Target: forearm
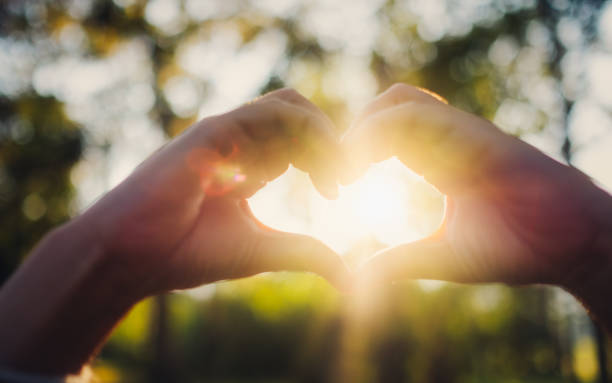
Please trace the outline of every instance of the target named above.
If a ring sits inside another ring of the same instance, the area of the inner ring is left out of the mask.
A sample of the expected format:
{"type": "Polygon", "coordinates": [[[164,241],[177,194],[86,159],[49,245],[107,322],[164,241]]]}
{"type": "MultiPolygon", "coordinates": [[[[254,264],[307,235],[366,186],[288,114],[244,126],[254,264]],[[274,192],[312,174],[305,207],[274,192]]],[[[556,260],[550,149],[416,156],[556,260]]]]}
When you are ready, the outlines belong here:
{"type": "Polygon", "coordinates": [[[607,262],[602,262],[601,267],[593,273],[591,277],[579,285],[573,286],[567,289],[580,300],[594,320],[607,330],[608,335],[612,336],[612,246],[607,254],[607,262]]]}
{"type": "Polygon", "coordinates": [[[129,275],[111,260],[95,238],[95,229],[77,220],[51,232],[38,246],[0,291],[0,366],[16,370],[49,374],[61,374],[78,373],[82,365],[86,363],[105,339],[115,325],[139,298],[130,285],[129,275]]]}
{"type": "Polygon", "coordinates": [[[593,202],[590,206],[595,225],[598,229],[593,240],[592,246],[585,250],[585,265],[589,266],[581,272],[580,267],[576,267],[576,273],[581,277],[573,283],[568,284],[565,288],[581,301],[594,319],[612,335],[612,196],[604,190],[594,187],[588,197],[593,202]]]}

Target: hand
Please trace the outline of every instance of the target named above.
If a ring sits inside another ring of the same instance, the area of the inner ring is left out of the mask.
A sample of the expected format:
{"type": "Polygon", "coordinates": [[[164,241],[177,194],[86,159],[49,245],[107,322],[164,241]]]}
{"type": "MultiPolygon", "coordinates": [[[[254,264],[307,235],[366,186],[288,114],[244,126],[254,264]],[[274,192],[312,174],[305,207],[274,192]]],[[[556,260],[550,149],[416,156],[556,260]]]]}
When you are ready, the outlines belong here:
{"type": "Polygon", "coordinates": [[[367,106],[364,112],[344,138],[343,145],[351,152],[364,156],[353,160],[357,175],[371,162],[380,161],[395,155],[405,164],[421,174],[447,196],[445,217],[440,229],[429,238],[382,251],[364,264],[360,272],[386,280],[409,278],[439,279],[460,282],[504,282],[513,284],[542,283],[556,284],[574,290],[597,281],[607,284],[606,291],[610,291],[612,264],[611,240],[612,200],[608,194],[597,188],[583,173],[555,161],[529,145],[502,132],[490,122],[449,106],[437,96],[413,87],[399,84],[392,87],[367,106]]]}
{"type": "Polygon", "coordinates": [[[285,89],[270,93],[231,112],[202,120],[160,150],[136,169],[132,175],[79,218],[74,224],[94,227],[99,241],[115,261],[125,266],[127,277],[137,281],[146,294],[181,288],[187,288],[218,280],[243,277],[266,271],[296,270],[317,272],[337,285],[343,285],[347,270],[341,258],[320,242],[306,236],[279,232],[263,226],[251,213],[245,199],[286,170],[290,163],[308,173],[318,190],[331,198],[337,193],[336,174],[341,164],[340,150],[331,121],[312,104],[293,90],[285,89]]]}
{"type": "Polygon", "coordinates": [[[306,236],[279,232],[263,226],[251,214],[245,199],[286,170],[290,163],[309,173],[316,187],[327,196],[333,197],[336,192],[336,171],[341,164],[340,148],[329,121],[319,110],[294,91],[281,89],[228,113],[203,120],[157,152],[137,168],[128,178],[80,216],[45,237],[0,291],[0,365],[22,371],[61,375],[76,372],[89,360],[118,321],[139,300],[153,294],[225,279],[242,277],[266,271],[293,270],[317,272],[342,288],[347,278],[347,270],[340,257],[320,242],[306,236]]]}

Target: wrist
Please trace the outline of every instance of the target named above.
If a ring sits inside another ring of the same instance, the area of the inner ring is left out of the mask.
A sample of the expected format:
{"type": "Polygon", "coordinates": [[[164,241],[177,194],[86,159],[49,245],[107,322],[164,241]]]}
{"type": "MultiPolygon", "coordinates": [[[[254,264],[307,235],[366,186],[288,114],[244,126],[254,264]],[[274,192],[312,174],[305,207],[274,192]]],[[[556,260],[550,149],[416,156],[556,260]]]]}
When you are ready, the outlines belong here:
{"type": "Polygon", "coordinates": [[[131,199],[132,194],[140,194],[138,189],[132,189],[127,195],[131,198],[124,198],[120,185],[83,213],[69,222],[58,230],[66,237],[79,237],[86,243],[82,246],[88,246],[97,252],[96,258],[92,260],[99,275],[103,275],[106,281],[106,285],[114,287],[115,292],[128,302],[136,302],[149,296],[165,292],[162,275],[166,270],[158,266],[159,255],[167,253],[169,248],[174,247],[158,240],[161,235],[167,236],[157,228],[162,226],[157,224],[152,231],[150,226],[142,222],[147,219],[141,212],[147,210],[131,199]],[[124,217],[121,212],[126,212],[124,217]]]}
{"type": "Polygon", "coordinates": [[[85,227],[77,219],[48,234],[6,284],[0,292],[0,336],[3,340],[0,345],[0,366],[21,371],[54,374],[78,373],[82,365],[88,362],[114,326],[140,297],[130,292],[113,259],[108,257],[100,243],[95,240],[94,232],[85,227]]]}
{"type": "Polygon", "coordinates": [[[71,259],[74,264],[75,280],[86,285],[90,285],[94,282],[104,287],[100,292],[100,299],[107,299],[112,300],[114,306],[130,306],[147,297],[146,290],[137,279],[132,266],[127,262],[126,257],[113,253],[105,242],[100,228],[87,217],[83,215],[75,218],[55,230],[49,235],[52,249],[62,246],[66,248],[66,258],[71,259]]]}
{"type": "Polygon", "coordinates": [[[584,252],[583,257],[585,266],[583,272],[578,271],[577,274],[583,274],[577,279],[563,287],[581,301],[593,317],[612,333],[612,286],[612,197],[606,192],[593,185],[594,192],[590,196],[591,206],[591,214],[596,228],[592,243],[584,252]]]}
{"type": "Polygon", "coordinates": [[[612,306],[610,303],[612,299],[612,253],[608,253],[606,260],[601,262],[601,267],[591,272],[588,277],[584,278],[581,283],[575,283],[569,286],[565,286],[565,289],[577,298],[583,305],[592,317],[612,334],[612,306]]]}

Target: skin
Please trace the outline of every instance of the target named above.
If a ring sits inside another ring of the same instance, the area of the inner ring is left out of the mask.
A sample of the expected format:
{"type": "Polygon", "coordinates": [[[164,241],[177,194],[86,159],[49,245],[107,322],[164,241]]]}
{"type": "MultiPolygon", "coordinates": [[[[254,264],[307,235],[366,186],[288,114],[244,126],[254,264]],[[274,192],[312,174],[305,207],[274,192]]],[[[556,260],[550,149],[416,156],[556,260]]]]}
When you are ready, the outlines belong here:
{"type": "Polygon", "coordinates": [[[293,90],[283,89],[269,94],[225,114],[204,119],[156,152],[136,169],[128,178],[81,215],[48,235],[0,291],[0,365],[18,370],[50,374],[77,373],[98,349],[114,326],[135,303],[148,296],[226,279],[240,278],[267,271],[288,270],[316,272],[341,288],[347,285],[348,271],[340,257],[317,240],[301,235],[280,232],[266,227],[253,217],[245,200],[268,182],[283,173],[291,164],[309,173],[316,187],[326,196],[335,197],[337,168],[342,162],[338,139],[328,118],[313,105],[293,90]]]}
{"type": "Polygon", "coordinates": [[[319,273],[341,285],[343,265],[337,256],[319,242],[307,237],[279,232],[266,227],[254,218],[245,200],[270,181],[284,173],[290,164],[309,173],[315,185],[323,195],[333,199],[337,194],[336,169],[342,160],[339,156],[338,139],[328,118],[294,90],[284,89],[266,95],[229,113],[203,120],[147,160],[124,182],[84,215],[94,225],[99,222],[100,242],[106,244],[106,252],[115,254],[138,271],[143,280],[151,279],[149,294],[173,289],[193,287],[223,279],[238,278],[273,270],[307,270],[319,273]],[[237,174],[243,181],[226,180],[224,171],[237,174]],[[153,270],[142,269],[147,263],[153,270]]]}
{"type": "Polygon", "coordinates": [[[396,156],[407,166],[418,172],[447,196],[445,217],[439,230],[429,238],[384,250],[367,260],[359,270],[360,276],[385,281],[413,278],[435,279],[467,283],[498,282],[513,284],[541,283],[558,285],[575,294],[608,329],[612,329],[612,310],[609,303],[612,293],[612,196],[597,187],[585,174],[552,159],[526,143],[504,133],[490,122],[447,105],[438,95],[407,85],[397,83],[370,103],[343,139],[345,149],[361,156],[352,159],[353,171],[343,182],[348,183],[367,169],[370,163],[396,156]]]}
{"type": "Polygon", "coordinates": [[[329,120],[313,105],[291,89],[279,90],[227,113],[202,120],[147,159],[128,178],[81,215],[46,236],[0,291],[0,366],[21,371],[63,375],[77,372],[95,353],[115,325],[136,302],[148,296],[221,280],[244,277],[266,271],[292,270],[316,272],[340,288],[346,288],[351,276],[339,256],[314,238],[268,229],[252,216],[245,199],[285,171],[290,163],[307,172],[321,194],[334,198],[338,176],[347,184],[360,175],[371,163],[396,156],[447,195],[446,217],[440,229],[428,239],[384,250],[367,261],[357,272],[357,278],[372,278],[381,283],[407,278],[427,278],[463,282],[546,283],[558,285],[574,293],[608,329],[612,329],[612,282],[612,198],[577,170],[558,163],[530,146],[500,131],[490,122],[458,110],[428,92],[399,83],[370,103],[340,143],[329,120]],[[348,165],[342,153],[357,153],[348,165]]]}

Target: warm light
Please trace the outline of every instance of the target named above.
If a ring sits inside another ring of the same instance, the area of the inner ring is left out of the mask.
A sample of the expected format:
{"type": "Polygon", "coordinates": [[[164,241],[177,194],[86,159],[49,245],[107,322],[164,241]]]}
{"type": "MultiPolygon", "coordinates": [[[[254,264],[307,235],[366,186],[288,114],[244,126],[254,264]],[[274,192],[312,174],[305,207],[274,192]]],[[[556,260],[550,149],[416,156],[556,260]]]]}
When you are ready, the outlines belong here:
{"type": "Polygon", "coordinates": [[[408,201],[409,193],[406,180],[392,163],[374,166],[361,178],[353,184],[346,187],[341,187],[339,199],[346,199],[347,203],[343,205],[345,216],[356,218],[349,224],[355,229],[373,235],[380,241],[388,244],[405,241],[407,238],[401,238],[402,234],[411,235],[405,231],[410,231],[410,222],[408,201]]]}
{"type": "Polygon", "coordinates": [[[343,254],[365,240],[375,240],[385,245],[394,245],[419,239],[434,231],[438,224],[443,208],[442,197],[420,177],[413,173],[397,160],[393,159],[374,165],[359,179],[350,185],[340,187],[338,200],[327,200],[317,193],[306,174],[292,168],[282,176],[268,185],[249,200],[254,213],[263,223],[276,229],[307,234],[320,239],[336,251],[343,254]]]}

